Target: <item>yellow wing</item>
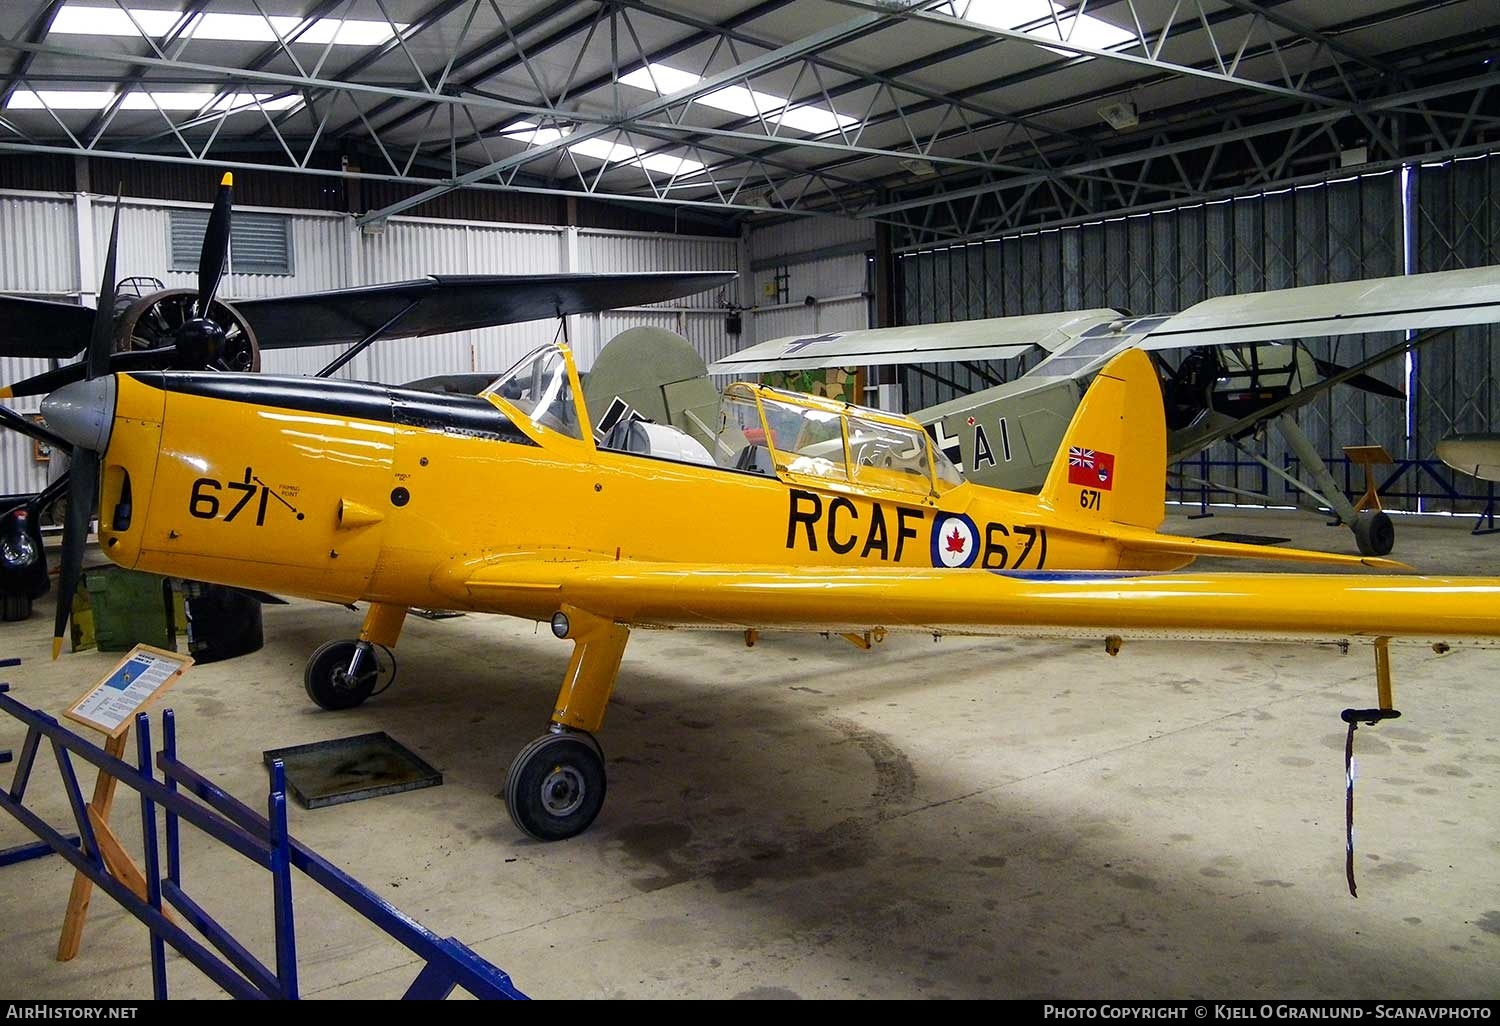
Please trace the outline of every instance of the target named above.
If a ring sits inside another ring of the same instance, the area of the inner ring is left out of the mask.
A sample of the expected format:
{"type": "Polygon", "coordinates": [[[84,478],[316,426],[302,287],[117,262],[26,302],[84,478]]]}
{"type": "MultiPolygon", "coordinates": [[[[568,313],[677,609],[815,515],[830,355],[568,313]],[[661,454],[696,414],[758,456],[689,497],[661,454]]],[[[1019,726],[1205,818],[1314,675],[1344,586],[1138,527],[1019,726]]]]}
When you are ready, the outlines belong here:
{"type": "Polygon", "coordinates": [[[1464,578],[1230,573],[1214,574],[1065,571],[997,572],[933,569],[736,566],[607,561],[550,562],[522,556],[453,566],[443,588],[465,607],[544,620],[566,606],[632,626],[739,629],[760,628],[860,631],[874,629],[982,635],[1048,635],[1340,641],[1385,637],[1434,642],[1496,642],[1500,637],[1500,578],[1464,578]]]}

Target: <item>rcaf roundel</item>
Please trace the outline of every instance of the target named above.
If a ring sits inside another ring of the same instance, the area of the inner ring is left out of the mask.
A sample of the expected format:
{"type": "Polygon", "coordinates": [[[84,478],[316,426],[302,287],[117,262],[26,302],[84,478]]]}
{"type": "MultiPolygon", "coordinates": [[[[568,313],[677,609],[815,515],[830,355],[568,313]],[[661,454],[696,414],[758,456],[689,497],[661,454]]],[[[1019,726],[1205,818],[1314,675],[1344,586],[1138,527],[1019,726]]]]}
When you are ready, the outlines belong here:
{"type": "Polygon", "coordinates": [[[939,514],[934,521],[931,545],[932,565],[936,567],[965,568],[972,566],[976,560],[979,540],[976,526],[970,518],[962,514],[939,514]]]}

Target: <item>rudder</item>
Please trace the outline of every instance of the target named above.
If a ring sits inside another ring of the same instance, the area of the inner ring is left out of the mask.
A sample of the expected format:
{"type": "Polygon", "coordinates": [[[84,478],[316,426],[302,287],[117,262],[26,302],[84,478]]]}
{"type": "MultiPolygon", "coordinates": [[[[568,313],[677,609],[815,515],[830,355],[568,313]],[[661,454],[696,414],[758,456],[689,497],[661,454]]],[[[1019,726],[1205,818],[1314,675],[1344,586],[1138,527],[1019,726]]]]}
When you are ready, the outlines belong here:
{"type": "Polygon", "coordinates": [[[1098,374],[1074,414],[1039,495],[1059,513],[1126,524],[1154,530],[1163,522],[1166,469],[1166,429],[1160,382],[1150,358],[1141,350],[1130,349],[1114,357],[1098,374]]]}

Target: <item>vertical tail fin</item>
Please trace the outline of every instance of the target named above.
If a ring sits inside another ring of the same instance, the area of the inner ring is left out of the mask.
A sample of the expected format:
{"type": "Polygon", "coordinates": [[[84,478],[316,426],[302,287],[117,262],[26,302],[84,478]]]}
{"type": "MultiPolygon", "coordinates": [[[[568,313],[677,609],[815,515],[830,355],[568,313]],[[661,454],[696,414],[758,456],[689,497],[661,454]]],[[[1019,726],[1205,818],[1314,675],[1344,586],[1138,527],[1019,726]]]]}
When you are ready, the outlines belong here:
{"type": "Polygon", "coordinates": [[[1084,396],[1066,432],[1039,496],[1059,512],[1090,520],[1111,521],[1155,530],[1165,517],[1166,433],[1160,381],[1148,355],[1133,348],[1114,357],[1100,372],[1084,396]]]}

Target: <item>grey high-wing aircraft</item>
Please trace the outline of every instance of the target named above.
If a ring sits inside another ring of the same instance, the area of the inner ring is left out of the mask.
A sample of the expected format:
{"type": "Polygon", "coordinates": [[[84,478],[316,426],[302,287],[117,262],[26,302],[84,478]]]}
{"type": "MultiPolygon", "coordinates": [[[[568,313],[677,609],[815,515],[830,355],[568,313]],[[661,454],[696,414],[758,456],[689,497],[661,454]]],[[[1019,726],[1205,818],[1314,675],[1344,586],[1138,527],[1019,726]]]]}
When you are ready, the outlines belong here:
{"type": "Polygon", "coordinates": [[[1354,509],[1291,414],[1338,383],[1400,398],[1403,392],[1365,373],[1376,365],[1446,334],[1451,327],[1500,321],[1500,266],[1353,281],[1219,297],[1174,314],[1134,316],[1109,308],[781,338],[762,343],[714,363],[708,370],[720,374],[897,364],[1004,360],[1041,349],[1044,359],[1012,381],[913,413],[968,477],[983,484],[1015,490],[1036,490],[1041,484],[1064,431],[1089,381],[1114,354],[1136,346],[1154,355],[1163,381],[1171,462],[1188,459],[1221,439],[1236,440],[1267,425],[1279,431],[1313,479],[1313,487],[1248,449],[1241,450],[1333,511],[1352,529],[1362,554],[1385,555],[1394,545],[1394,527],[1385,512],[1354,509]],[[1295,339],[1381,332],[1423,330],[1349,368],[1316,357],[1295,339]],[[1169,351],[1185,352],[1175,369],[1160,358],[1169,351]]]}

